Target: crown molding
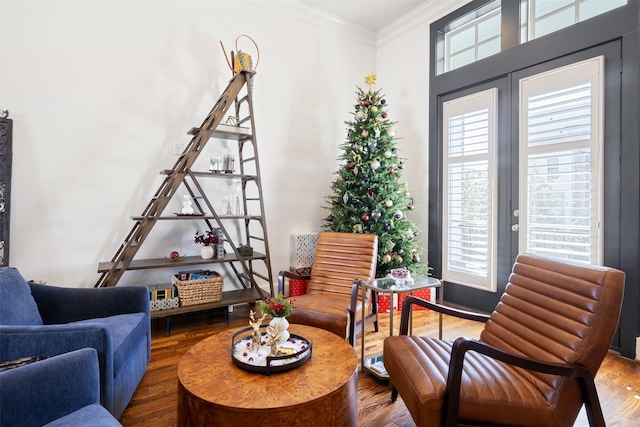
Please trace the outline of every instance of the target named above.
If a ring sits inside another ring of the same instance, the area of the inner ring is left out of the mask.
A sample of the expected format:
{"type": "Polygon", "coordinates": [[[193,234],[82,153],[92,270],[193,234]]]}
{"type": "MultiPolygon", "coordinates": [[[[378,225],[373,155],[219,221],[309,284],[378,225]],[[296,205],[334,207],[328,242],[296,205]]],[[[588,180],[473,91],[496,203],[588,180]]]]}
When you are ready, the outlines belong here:
{"type": "Polygon", "coordinates": [[[339,34],[361,43],[376,48],[376,32],[354,22],[337,16],[330,13],[297,0],[279,0],[280,4],[295,15],[299,20],[304,21],[310,24],[328,27],[330,30],[339,32],[339,34]]]}

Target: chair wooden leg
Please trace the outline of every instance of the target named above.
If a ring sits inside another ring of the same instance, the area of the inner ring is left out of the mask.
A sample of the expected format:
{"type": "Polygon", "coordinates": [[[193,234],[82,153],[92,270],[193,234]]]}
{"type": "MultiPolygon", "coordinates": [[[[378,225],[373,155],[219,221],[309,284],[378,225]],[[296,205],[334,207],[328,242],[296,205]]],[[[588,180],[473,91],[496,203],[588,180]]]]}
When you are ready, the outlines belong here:
{"type": "Polygon", "coordinates": [[[396,388],[391,384],[390,383],[391,393],[391,401],[394,402],[396,401],[398,396],[398,392],[396,388]]]}

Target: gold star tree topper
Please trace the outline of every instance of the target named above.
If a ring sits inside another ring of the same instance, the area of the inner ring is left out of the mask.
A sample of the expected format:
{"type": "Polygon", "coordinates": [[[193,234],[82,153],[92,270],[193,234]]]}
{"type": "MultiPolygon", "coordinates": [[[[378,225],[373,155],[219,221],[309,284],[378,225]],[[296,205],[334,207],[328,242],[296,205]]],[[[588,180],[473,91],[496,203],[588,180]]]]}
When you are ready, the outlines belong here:
{"type": "Polygon", "coordinates": [[[369,89],[371,89],[371,85],[375,85],[376,79],[376,74],[374,73],[368,73],[365,77],[365,82],[368,86],[369,84],[369,89]]]}

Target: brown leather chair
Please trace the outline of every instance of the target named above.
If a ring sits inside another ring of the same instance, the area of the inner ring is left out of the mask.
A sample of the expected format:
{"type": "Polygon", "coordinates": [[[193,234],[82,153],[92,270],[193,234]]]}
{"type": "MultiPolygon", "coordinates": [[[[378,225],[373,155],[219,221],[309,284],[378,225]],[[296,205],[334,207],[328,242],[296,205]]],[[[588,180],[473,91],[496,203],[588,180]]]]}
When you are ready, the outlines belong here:
{"type": "Polygon", "coordinates": [[[505,291],[491,316],[480,315],[445,307],[413,297],[405,299],[403,306],[400,335],[386,338],[384,342],[384,361],[392,386],[392,401],[399,393],[418,426],[489,425],[546,426],[572,426],[584,402],[590,424],[598,426],[605,425],[593,378],[602,363],[617,329],[624,289],[625,273],[614,269],[567,262],[523,253],[517,259],[505,291]],[[413,303],[448,314],[486,322],[479,341],[460,337],[455,342],[407,335],[408,318],[413,303]]]}
{"type": "MultiPolygon", "coordinates": [[[[306,294],[293,297],[295,301],[295,309],[288,318],[289,322],[317,327],[334,333],[348,340],[353,346],[355,335],[361,330],[363,305],[358,287],[358,279],[369,280],[375,277],[377,262],[377,236],[372,234],[343,233],[338,232],[319,232],[314,262],[309,276],[300,275],[287,271],[280,271],[278,281],[278,292],[284,292],[285,278],[310,280],[306,294]]],[[[364,305],[366,312],[365,325],[374,324],[377,332],[377,305],[373,299],[369,298],[364,305]]]]}

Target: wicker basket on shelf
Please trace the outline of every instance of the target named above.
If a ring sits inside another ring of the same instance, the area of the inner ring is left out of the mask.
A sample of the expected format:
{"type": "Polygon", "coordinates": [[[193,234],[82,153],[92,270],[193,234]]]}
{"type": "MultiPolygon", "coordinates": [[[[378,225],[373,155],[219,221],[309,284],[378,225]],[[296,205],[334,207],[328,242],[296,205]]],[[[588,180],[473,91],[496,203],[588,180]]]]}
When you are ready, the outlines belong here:
{"type": "Polygon", "coordinates": [[[222,296],[223,278],[218,272],[212,272],[211,277],[188,280],[181,280],[173,275],[172,280],[177,289],[180,303],[180,306],[188,306],[207,303],[216,302],[220,301],[222,296]]]}

